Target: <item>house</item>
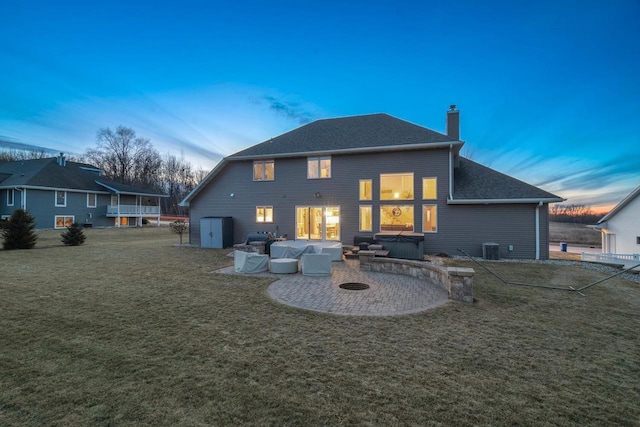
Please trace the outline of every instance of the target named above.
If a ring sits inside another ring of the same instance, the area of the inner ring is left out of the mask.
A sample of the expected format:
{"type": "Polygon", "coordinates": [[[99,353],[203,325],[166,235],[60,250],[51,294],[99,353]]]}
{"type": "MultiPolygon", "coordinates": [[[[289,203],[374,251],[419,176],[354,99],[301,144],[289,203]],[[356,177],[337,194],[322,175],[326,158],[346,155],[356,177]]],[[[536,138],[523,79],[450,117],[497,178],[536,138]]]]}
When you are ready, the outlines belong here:
{"type": "Polygon", "coordinates": [[[91,165],[68,161],[62,154],[56,157],[0,163],[0,215],[2,219],[8,218],[18,208],[26,209],[35,219],[37,228],[63,228],[76,222],[81,226],[141,226],[143,217],[155,218],[159,225],[160,211],[160,198],[166,196],[156,192],[118,183],[101,176],[101,170],[91,165]]]}
{"type": "Polygon", "coordinates": [[[610,212],[598,221],[598,229],[600,229],[602,238],[602,252],[606,254],[640,254],[640,186],[638,186],[628,195],[613,208],[610,212]]]}
{"type": "Polygon", "coordinates": [[[375,237],[379,233],[422,235],[424,253],[460,254],[459,248],[474,256],[482,256],[484,242],[497,243],[502,257],[548,259],[548,204],[564,200],[557,196],[486,167],[459,155],[464,142],[459,139],[459,111],[453,106],[448,112],[446,135],[385,114],[375,114],[318,120],[224,158],[180,204],[190,207],[190,242],[200,244],[200,220],[205,217],[233,217],[234,242],[241,242],[248,233],[265,231],[299,240],[333,240],[352,245],[355,239],[375,237]]]}

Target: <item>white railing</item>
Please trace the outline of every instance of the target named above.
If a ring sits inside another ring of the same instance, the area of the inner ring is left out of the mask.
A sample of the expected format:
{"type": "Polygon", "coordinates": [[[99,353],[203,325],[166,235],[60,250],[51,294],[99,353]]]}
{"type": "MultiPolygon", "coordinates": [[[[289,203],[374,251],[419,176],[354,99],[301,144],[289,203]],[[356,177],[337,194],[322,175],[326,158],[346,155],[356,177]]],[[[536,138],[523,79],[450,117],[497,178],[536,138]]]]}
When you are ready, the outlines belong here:
{"type": "Polygon", "coordinates": [[[142,216],[147,215],[151,216],[160,214],[160,206],[130,205],[119,205],[119,209],[117,205],[108,205],[107,208],[107,215],[112,216],[117,216],[118,214],[122,216],[128,216],[133,215],[142,216]]]}
{"type": "Polygon", "coordinates": [[[614,254],[610,253],[602,254],[591,254],[582,252],[581,257],[581,261],[587,261],[612,264],[618,264],[622,265],[626,268],[632,267],[640,263],[640,254],[614,254]]]}

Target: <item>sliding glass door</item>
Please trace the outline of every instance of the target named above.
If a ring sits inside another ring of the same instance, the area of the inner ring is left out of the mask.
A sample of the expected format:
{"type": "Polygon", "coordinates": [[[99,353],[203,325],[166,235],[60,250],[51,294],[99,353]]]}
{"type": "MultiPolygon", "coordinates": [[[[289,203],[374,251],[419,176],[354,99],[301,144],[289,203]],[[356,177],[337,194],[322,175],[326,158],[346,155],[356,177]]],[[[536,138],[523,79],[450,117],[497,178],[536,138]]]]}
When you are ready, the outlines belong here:
{"type": "Polygon", "coordinates": [[[340,208],[336,206],[298,206],[296,209],[296,239],[313,240],[340,240],[340,208]]]}

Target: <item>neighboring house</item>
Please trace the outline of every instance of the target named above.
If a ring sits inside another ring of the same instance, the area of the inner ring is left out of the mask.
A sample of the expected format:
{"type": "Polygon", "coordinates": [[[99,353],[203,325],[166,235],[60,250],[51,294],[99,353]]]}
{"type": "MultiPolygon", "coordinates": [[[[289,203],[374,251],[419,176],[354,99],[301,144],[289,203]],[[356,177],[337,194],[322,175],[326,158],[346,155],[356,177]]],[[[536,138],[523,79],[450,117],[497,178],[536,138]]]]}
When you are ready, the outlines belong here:
{"type": "Polygon", "coordinates": [[[376,114],[319,120],[224,158],[180,204],[190,208],[190,243],[200,244],[200,222],[203,217],[233,217],[234,242],[241,242],[248,233],[266,231],[286,236],[290,239],[341,241],[353,245],[355,236],[373,237],[377,233],[418,233],[424,235],[424,252],[460,255],[459,248],[475,256],[482,256],[483,243],[498,242],[501,257],[548,259],[548,204],[564,200],[559,197],[474,162],[459,155],[464,142],[459,139],[459,111],[453,106],[447,113],[447,135],[383,114],[376,114]]]}
{"type": "Polygon", "coordinates": [[[640,254],[640,186],[638,186],[609,212],[609,213],[599,220],[597,228],[601,230],[602,238],[602,252],[614,254],[640,254]]]}
{"type": "Polygon", "coordinates": [[[142,217],[155,218],[159,224],[160,212],[160,198],[166,196],[156,192],[114,182],[101,176],[101,170],[91,165],[67,161],[64,155],[58,157],[0,163],[0,218],[8,218],[17,209],[22,208],[28,211],[36,219],[36,229],[63,228],[75,222],[82,226],[142,226],[142,217]]]}

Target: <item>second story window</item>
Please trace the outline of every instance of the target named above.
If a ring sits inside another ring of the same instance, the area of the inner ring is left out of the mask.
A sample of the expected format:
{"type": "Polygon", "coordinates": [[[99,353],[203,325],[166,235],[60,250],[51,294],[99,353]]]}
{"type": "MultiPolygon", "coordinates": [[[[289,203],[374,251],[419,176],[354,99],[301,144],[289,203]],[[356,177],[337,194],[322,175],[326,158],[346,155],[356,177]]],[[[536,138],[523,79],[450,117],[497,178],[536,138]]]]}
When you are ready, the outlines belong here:
{"type": "Polygon", "coordinates": [[[7,189],[7,206],[13,206],[15,202],[15,196],[14,189],[7,189]]]}
{"type": "Polygon", "coordinates": [[[326,156],[322,157],[308,157],[308,179],[326,179],[331,178],[331,156],[326,156]]]}
{"type": "Polygon", "coordinates": [[[258,161],[253,161],[253,181],[273,181],[275,173],[275,167],[274,160],[262,160],[258,161]]]}
{"type": "Polygon", "coordinates": [[[55,206],[60,207],[65,207],[66,205],[66,192],[64,191],[55,191],[55,198],[56,196],[55,202],[55,206]]]}
{"type": "Polygon", "coordinates": [[[87,193],[87,207],[90,208],[95,208],[97,205],[97,194],[95,193],[87,193]]]}

